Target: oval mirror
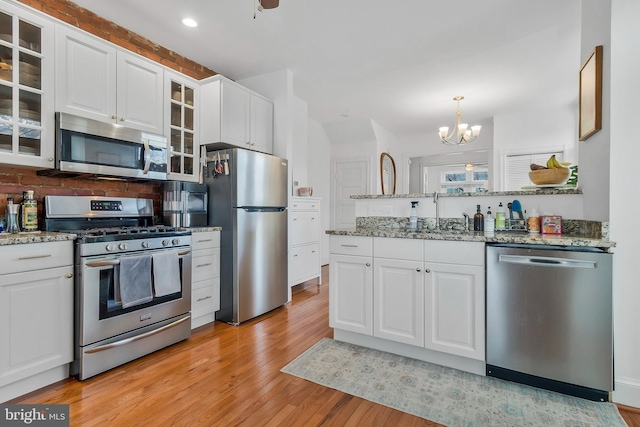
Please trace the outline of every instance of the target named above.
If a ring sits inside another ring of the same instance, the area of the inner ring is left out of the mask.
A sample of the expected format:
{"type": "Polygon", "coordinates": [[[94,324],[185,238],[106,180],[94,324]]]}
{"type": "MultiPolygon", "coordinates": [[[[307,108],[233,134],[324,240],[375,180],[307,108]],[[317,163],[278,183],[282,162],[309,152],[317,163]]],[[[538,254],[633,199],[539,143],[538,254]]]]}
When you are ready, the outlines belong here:
{"type": "Polygon", "coordinates": [[[381,184],[382,194],[396,194],[396,169],[395,162],[393,158],[389,153],[383,152],[380,156],[380,170],[381,184]]]}

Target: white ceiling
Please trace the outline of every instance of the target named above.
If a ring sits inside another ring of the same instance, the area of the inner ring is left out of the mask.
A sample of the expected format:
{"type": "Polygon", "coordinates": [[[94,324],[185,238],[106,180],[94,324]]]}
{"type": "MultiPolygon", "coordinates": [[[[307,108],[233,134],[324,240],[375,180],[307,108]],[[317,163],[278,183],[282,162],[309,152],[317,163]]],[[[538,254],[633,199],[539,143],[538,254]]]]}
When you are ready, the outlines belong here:
{"type": "Polygon", "coordinates": [[[490,121],[493,116],[525,109],[577,105],[578,72],[580,67],[580,24],[581,0],[291,0],[281,0],[278,8],[259,12],[254,20],[254,0],[112,0],[108,1],[74,0],[80,5],[163,46],[206,66],[234,80],[238,80],[286,68],[293,70],[295,94],[308,103],[310,116],[322,124],[370,117],[391,133],[401,136],[438,131],[436,127],[452,125],[455,108],[454,95],[466,96],[461,105],[463,118],[471,124],[490,121]],[[180,21],[189,15],[200,23],[194,30],[183,26],[180,21]]]}

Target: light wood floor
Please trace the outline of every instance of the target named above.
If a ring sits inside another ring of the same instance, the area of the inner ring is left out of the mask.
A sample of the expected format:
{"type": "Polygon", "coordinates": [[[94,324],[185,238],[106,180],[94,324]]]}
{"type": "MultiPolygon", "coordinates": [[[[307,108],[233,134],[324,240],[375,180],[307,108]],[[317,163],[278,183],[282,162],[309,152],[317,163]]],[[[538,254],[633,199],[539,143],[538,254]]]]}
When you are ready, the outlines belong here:
{"type": "MultiPolygon", "coordinates": [[[[328,326],[328,267],[323,267],[323,286],[308,283],[294,287],[293,302],[260,318],[235,327],[218,322],[198,329],[188,340],[82,382],[69,379],[17,399],[10,403],[70,404],[71,426],[229,426],[233,425],[256,426],[437,426],[437,424],[279,372],[281,368],[323,337],[332,337],[332,331],[328,326]]],[[[620,408],[629,426],[640,427],[640,414],[631,408],[620,408]]]]}

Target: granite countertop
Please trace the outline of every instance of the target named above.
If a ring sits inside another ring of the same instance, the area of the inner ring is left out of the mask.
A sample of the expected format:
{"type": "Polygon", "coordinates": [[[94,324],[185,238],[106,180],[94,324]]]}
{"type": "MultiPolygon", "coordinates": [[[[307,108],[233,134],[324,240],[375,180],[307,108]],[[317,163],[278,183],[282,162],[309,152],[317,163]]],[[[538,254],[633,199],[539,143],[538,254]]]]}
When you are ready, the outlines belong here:
{"type": "Polygon", "coordinates": [[[62,241],[75,240],[78,235],[67,233],[52,232],[40,231],[34,232],[22,232],[15,234],[5,233],[7,232],[0,233],[0,246],[31,243],[37,243],[57,241],[62,241]]]}
{"type": "Polygon", "coordinates": [[[326,234],[333,235],[377,237],[457,241],[470,241],[492,243],[510,243],[565,246],[611,248],[615,246],[615,242],[604,239],[589,238],[584,236],[537,234],[531,234],[520,232],[496,232],[491,235],[486,235],[482,232],[445,231],[441,232],[427,231],[410,231],[394,229],[374,228],[359,228],[327,230],[326,234]]]}

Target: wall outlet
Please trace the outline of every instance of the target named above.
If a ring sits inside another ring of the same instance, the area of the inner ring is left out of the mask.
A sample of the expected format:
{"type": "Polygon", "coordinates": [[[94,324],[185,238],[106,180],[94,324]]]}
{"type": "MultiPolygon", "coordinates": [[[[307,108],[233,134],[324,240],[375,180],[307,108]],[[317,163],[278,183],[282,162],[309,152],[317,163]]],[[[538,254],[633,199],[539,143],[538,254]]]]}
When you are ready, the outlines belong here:
{"type": "Polygon", "coordinates": [[[393,206],[391,205],[369,205],[368,208],[368,215],[371,216],[380,216],[384,217],[389,216],[393,216],[393,206]]]}

